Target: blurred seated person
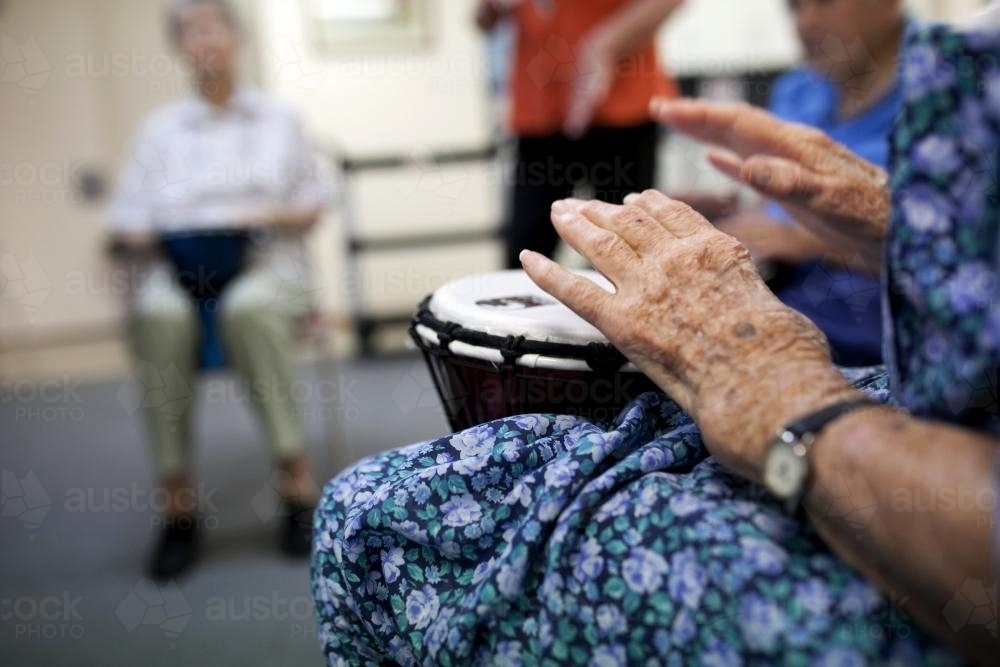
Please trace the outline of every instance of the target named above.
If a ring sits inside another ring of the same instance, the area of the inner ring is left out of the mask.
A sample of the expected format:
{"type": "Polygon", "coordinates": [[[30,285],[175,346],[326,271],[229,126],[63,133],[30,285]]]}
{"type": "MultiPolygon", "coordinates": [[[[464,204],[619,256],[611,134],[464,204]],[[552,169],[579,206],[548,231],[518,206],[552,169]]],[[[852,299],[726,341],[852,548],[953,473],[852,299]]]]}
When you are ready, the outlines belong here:
{"type": "MultiPolygon", "coordinates": [[[[888,165],[890,131],[901,100],[895,69],[906,25],[901,0],[789,0],[799,36],[809,58],[807,64],[778,78],[773,87],[769,108],[778,117],[820,129],[864,159],[885,169],[888,165]]],[[[728,212],[726,202],[695,196],[688,201],[715,222],[716,226],[745,243],[758,262],[777,262],[779,271],[770,283],[777,296],[786,304],[811,318],[829,338],[836,363],[847,366],[877,365],[882,361],[881,303],[878,268],[867,266],[849,246],[837,246],[822,240],[794,221],[794,215],[773,201],[745,211],[728,212]]]]}
{"type": "Polygon", "coordinates": [[[242,393],[257,409],[277,466],[284,472],[287,521],[283,537],[285,549],[294,556],[309,552],[311,512],[317,493],[308,473],[301,426],[295,418],[288,392],[292,382],[296,328],[311,306],[303,270],[293,247],[301,248],[301,235],[319,220],[322,196],[314,156],[296,115],[255,89],[238,84],[235,71],[240,37],[234,12],[224,0],[177,0],[169,13],[171,36],[178,50],[194,65],[196,93],[156,111],[145,121],[131,158],[119,175],[120,193],[112,211],[113,242],[134,272],[128,333],[138,363],[135,374],[145,387],[163,386],[168,404],[144,408],[160,480],[171,499],[152,566],[152,575],[167,579],[189,568],[197,554],[197,500],[191,485],[191,410],[187,404],[196,387],[199,369],[225,366],[239,371],[248,390],[242,393]]]}
{"type": "Polygon", "coordinates": [[[551,257],[559,240],[549,218],[552,203],[571,194],[577,185],[585,183],[593,188],[595,198],[619,205],[628,193],[654,187],[658,128],[648,117],[648,106],[655,96],[676,96],[676,85],[661,69],[655,42],[656,33],[664,21],[682,4],[683,0],[589,0],[583,3],[566,0],[480,0],[477,23],[485,32],[493,29],[502,18],[513,19],[516,31],[511,86],[510,129],[517,138],[517,156],[513,180],[513,201],[505,227],[506,267],[520,268],[519,254],[525,247],[551,257]]]}

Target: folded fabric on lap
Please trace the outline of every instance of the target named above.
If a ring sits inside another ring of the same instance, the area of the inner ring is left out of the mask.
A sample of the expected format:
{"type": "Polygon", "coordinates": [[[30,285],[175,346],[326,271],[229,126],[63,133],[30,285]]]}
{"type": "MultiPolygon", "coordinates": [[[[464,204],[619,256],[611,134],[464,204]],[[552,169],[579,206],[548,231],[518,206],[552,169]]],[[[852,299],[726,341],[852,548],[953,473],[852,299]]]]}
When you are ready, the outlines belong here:
{"type": "MultiPolygon", "coordinates": [[[[851,567],[832,554],[809,525],[785,514],[759,487],[728,472],[707,455],[694,423],[663,394],[645,394],[631,404],[611,427],[564,416],[527,415],[491,422],[458,434],[368,458],[330,482],[318,512],[312,581],[323,643],[330,664],[377,664],[388,658],[400,664],[728,664],[862,664],[872,662],[954,664],[958,659],[927,637],[851,567]]],[[[886,399],[885,376],[851,374],[875,398],[886,399]]],[[[820,480],[835,492],[837,480],[820,480]]]]}

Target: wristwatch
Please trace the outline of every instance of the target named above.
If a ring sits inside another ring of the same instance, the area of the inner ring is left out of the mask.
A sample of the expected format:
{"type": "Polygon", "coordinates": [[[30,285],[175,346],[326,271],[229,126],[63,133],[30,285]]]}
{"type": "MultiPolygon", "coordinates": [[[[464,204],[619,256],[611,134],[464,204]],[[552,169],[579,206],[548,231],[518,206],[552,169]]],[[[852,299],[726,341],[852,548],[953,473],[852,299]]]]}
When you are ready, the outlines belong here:
{"type": "Polygon", "coordinates": [[[809,451],[821,431],[832,422],[860,407],[877,404],[872,399],[865,397],[839,402],[804,417],[788,425],[777,434],[769,446],[764,465],[764,484],[771,494],[784,502],[789,513],[794,513],[806,494],[806,487],[809,476],[809,451]]]}

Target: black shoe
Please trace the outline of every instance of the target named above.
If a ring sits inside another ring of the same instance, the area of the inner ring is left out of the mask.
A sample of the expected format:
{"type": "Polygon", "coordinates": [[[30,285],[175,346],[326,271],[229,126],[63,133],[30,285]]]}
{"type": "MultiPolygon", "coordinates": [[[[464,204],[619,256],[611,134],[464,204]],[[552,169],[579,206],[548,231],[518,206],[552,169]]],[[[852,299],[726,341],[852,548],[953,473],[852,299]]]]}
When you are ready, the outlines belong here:
{"type": "Polygon", "coordinates": [[[196,527],[197,522],[194,517],[186,516],[184,517],[164,517],[164,527],[159,544],[154,554],[151,570],[152,576],[159,581],[168,580],[178,576],[188,570],[196,562],[198,549],[198,537],[196,527]]]}
{"type": "Polygon", "coordinates": [[[283,539],[283,549],[289,556],[298,557],[310,554],[313,531],[313,518],[314,508],[304,506],[301,501],[295,500],[288,503],[289,512],[285,519],[285,523],[283,539]]]}

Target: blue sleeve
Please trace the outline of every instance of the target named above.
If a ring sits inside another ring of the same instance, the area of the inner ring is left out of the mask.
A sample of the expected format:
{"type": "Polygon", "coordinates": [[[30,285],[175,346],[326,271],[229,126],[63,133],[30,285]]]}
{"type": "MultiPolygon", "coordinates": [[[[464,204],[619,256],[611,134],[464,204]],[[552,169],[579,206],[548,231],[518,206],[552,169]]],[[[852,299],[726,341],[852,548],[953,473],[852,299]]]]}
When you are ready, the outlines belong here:
{"type": "Polygon", "coordinates": [[[771,113],[782,118],[790,118],[789,114],[794,111],[794,101],[797,96],[796,92],[803,77],[801,70],[793,70],[779,76],[774,80],[768,102],[768,108],[771,113]]]}

